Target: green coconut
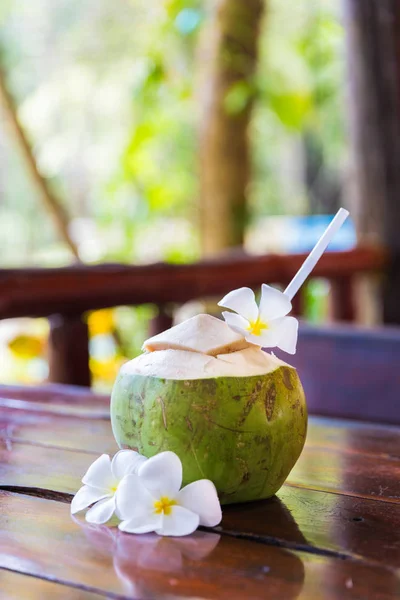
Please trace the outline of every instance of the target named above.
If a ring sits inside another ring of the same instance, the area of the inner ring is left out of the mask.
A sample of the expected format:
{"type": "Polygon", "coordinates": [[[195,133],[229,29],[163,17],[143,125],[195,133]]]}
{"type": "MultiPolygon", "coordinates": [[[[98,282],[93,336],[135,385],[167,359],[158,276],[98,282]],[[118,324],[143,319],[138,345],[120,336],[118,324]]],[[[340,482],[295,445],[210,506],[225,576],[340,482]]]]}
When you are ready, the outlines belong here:
{"type": "Polygon", "coordinates": [[[275,494],[282,485],[299,457],[305,441],[307,426],[307,413],[303,389],[296,370],[276,357],[247,342],[232,332],[226,324],[206,315],[200,315],[182,325],[165,332],[154,342],[155,337],[145,343],[145,349],[154,349],[123,365],[114,386],[111,401],[111,416],[114,435],[120,447],[135,449],[148,458],[166,449],[177,453],[183,464],[184,485],[202,478],[213,480],[222,503],[243,502],[266,498],[275,494]],[[210,319],[218,321],[219,334],[218,339],[206,333],[214,327],[210,319]],[[220,353],[215,355],[216,347],[220,353]]]}

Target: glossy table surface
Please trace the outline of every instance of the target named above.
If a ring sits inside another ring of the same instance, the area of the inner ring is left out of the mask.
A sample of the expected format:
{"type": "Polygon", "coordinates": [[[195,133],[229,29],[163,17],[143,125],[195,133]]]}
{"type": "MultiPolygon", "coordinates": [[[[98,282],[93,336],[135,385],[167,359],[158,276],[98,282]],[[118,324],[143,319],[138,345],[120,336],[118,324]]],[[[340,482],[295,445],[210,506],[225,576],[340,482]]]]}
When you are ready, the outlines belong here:
{"type": "Polygon", "coordinates": [[[71,518],[69,504],[87,467],[101,453],[114,453],[117,449],[112,433],[108,414],[109,398],[93,395],[83,389],[58,386],[36,389],[0,387],[0,599],[82,599],[119,598],[140,600],[269,598],[292,599],[379,599],[400,598],[400,428],[349,421],[311,417],[304,452],[278,495],[267,501],[224,507],[222,525],[212,529],[204,528],[185,538],[161,538],[152,534],[138,536],[123,534],[114,527],[88,525],[82,517],[71,518]]]}

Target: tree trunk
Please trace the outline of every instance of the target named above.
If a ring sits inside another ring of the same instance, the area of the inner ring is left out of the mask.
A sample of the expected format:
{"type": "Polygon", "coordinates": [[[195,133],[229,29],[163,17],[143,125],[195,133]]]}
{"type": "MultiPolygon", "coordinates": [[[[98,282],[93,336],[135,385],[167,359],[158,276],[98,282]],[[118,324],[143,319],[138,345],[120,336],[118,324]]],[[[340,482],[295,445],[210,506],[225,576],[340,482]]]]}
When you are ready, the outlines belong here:
{"type": "Polygon", "coordinates": [[[386,323],[400,323],[400,103],[400,0],[345,0],[346,12],[350,93],[350,130],[353,148],[354,169],[353,212],[356,218],[360,241],[381,242],[388,248],[391,258],[391,266],[387,274],[383,294],[383,316],[386,323]]]}
{"type": "Polygon", "coordinates": [[[201,182],[200,219],[203,255],[210,256],[226,248],[242,244],[247,216],[247,196],[250,177],[250,166],[248,128],[252,110],[255,86],[254,75],[257,62],[258,41],[264,0],[219,0],[214,11],[213,18],[200,59],[204,68],[200,97],[202,109],[200,136],[200,178],[201,182]]]}

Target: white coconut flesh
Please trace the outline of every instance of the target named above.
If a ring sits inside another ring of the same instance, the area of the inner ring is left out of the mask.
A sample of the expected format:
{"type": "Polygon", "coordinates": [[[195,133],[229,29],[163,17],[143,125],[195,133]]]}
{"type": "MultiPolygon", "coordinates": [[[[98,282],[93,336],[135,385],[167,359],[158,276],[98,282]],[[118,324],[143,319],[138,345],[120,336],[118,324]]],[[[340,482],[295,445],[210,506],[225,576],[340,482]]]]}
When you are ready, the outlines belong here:
{"type": "Polygon", "coordinates": [[[121,370],[122,374],[135,374],[165,379],[182,380],[188,380],[224,377],[244,377],[268,374],[282,366],[289,366],[278,358],[262,350],[257,346],[248,343],[244,338],[232,331],[226,323],[208,315],[199,315],[144,342],[145,353],[124,365],[121,370]],[[216,354],[209,354],[221,350],[216,354]],[[232,351],[236,344],[237,349],[232,351]]]}
{"type": "Polygon", "coordinates": [[[250,347],[254,345],[246,341],[244,337],[234,331],[223,321],[210,315],[204,314],[200,314],[189,319],[145,341],[142,349],[150,352],[169,349],[176,349],[196,352],[212,356],[232,352],[250,347]]]}

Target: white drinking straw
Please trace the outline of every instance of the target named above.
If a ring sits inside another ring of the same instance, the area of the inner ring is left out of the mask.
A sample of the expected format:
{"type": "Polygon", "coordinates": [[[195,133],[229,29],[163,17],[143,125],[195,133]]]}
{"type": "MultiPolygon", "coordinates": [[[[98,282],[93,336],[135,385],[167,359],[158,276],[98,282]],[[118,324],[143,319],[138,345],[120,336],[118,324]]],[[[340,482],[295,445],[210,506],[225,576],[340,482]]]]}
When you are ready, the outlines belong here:
{"type": "Polygon", "coordinates": [[[291,301],[312,271],[326,249],[329,243],[348,217],[349,212],[341,207],[335,216],[311,252],[302,265],[297,273],[289,284],[284,292],[286,296],[288,296],[291,301]]]}

